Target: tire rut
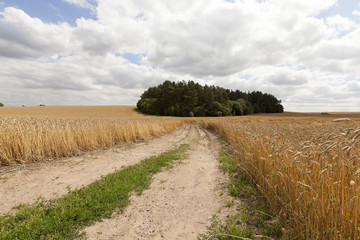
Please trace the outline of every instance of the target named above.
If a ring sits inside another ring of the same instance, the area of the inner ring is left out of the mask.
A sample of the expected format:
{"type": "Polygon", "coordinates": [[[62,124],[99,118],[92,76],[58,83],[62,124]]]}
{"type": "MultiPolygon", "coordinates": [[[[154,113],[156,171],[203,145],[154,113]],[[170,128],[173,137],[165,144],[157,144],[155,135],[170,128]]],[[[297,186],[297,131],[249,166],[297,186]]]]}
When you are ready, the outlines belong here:
{"type": "Polygon", "coordinates": [[[225,181],[224,176],[218,168],[218,153],[220,149],[220,145],[215,135],[207,130],[201,128],[199,124],[192,124],[189,132],[192,148],[188,153],[189,157],[179,165],[169,170],[161,172],[155,175],[152,183],[149,189],[145,190],[141,196],[132,196],[130,205],[126,208],[122,214],[113,214],[112,218],[104,220],[89,227],[84,230],[88,239],[195,239],[199,233],[205,233],[210,225],[212,215],[224,205],[224,199],[221,198],[218,190],[219,184],[225,181]]]}
{"type": "Polygon", "coordinates": [[[6,214],[15,206],[22,204],[30,204],[35,202],[40,198],[47,200],[58,197],[67,193],[69,188],[74,189],[91,183],[103,176],[127,166],[135,164],[151,156],[160,154],[184,143],[188,143],[196,130],[196,125],[192,124],[185,124],[173,132],[160,137],[136,143],[126,144],[107,150],[103,150],[76,157],[45,163],[32,164],[25,166],[5,168],[0,169],[0,214],[6,214]]]}

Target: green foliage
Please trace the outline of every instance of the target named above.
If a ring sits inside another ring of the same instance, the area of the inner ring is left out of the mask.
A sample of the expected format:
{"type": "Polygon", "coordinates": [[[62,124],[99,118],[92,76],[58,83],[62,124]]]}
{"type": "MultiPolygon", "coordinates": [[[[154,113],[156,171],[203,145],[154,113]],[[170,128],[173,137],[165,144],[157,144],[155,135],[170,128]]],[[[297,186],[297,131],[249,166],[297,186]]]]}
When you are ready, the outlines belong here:
{"type": "Polygon", "coordinates": [[[213,216],[212,221],[212,223],[209,234],[200,234],[198,239],[205,240],[220,240],[241,239],[253,239],[254,235],[252,230],[250,228],[242,226],[238,224],[238,219],[235,217],[229,218],[225,224],[222,224],[219,220],[217,216],[213,216]]]}
{"type": "Polygon", "coordinates": [[[140,99],[137,104],[138,110],[146,114],[159,115],[181,116],[184,117],[190,116],[191,111],[196,117],[211,116],[236,116],[257,113],[270,113],[283,112],[283,107],[280,100],[276,99],[273,95],[258,91],[245,93],[235,89],[235,91],[218,87],[205,85],[204,87],[193,81],[172,82],[168,80],[156,87],[151,87],[142,94],[140,99]]]}
{"type": "Polygon", "coordinates": [[[155,98],[147,98],[139,100],[137,104],[137,108],[144,113],[155,115],[159,115],[158,106],[158,100],[155,98]]]}
{"type": "MultiPolygon", "coordinates": [[[[280,222],[272,216],[264,198],[256,190],[256,186],[252,186],[251,183],[247,179],[238,162],[233,157],[233,156],[229,150],[225,151],[221,151],[219,155],[219,160],[220,164],[219,168],[229,175],[229,187],[228,189],[231,196],[241,199],[241,203],[245,203],[246,207],[242,204],[237,208],[239,212],[232,216],[227,218],[225,222],[220,222],[216,215],[213,219],[211,228],[208,234],[200,236],[200,239],[254,239],[254,235],[252,229],[256,232],[261,231],[263,235],[256,235],[262,239],[281,239],[282,235],[282,226],[280,222]]],[[[229,199],[226,203],[226,207],[231,207],[235,201],[229,199]]]]}
{"type": "Polygon", "coordinates": [[[0,103],[0,107],[4,107],[4,105],[1,101],[0,103]]]}
{"type": "Polygon", "coordinates": [[[204,106],[199,106],[197,107],[196,107],[194,111],[194,115],[199,117],[203,117],[207,115],[205,110],[204,106]]]}
{"type": "Polygon", "coordinates": [[[169,109],[168,114],[171,116],[175,116],[175,107],[173,106],[172,105],[169,109]]]}
{"type": "Polygon", "coordinates": [[[230,178],[229,185],[229,194],[234,197],[240,196],[244,196],[253,195],[254,193],[253,187],[251,185],[248,181],[244,174],[242,174],[239,170],[236,162],[229,154],[225,152],[221,152],[219,158],[220,163],[221,163],[220,167],[224,172],[228,173],[230,178]]]}
{"type": "Polygon", "coordinates": [[[170,166],[173,160],[181,160],[189,148],[189,145],[181,145],[179,148],[162,154],[163,155],[148,158],[137,164],[108,175],[97,181],[89,185],[69,193],[61,198],[47,202],[42,201],[33,206],[27,205],[23,205],[19,207],[19,211],[14,215],[9,215],[0,217],[0,239],[71,239],[78,238],[80,229],[104,218],[108,218],[116,209],[121,210],[125,208],[129,202],[130,193],[134,190],[137,194],[141,194],[143,190],[149,187],[153,175],[165,167],[170,166]]]}
{"type": "Polygon", "coordinates": [[[276,238],[281,238],[283,234],[280,223],[276,222],[278,223],[272,224],[266,224],[266,222],[263,226],[263,231],[265,235],[270,236],[276,238]]]}

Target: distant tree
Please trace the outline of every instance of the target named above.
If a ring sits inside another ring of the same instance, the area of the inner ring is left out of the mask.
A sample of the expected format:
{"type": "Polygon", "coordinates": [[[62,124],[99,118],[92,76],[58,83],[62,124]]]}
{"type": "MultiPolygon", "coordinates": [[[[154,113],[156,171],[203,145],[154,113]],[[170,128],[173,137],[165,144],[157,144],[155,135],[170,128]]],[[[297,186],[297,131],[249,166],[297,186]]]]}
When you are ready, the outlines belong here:
{"type": "Polygon", "coordinates": [[[222,116],[222,107],[220,103],[216,101],[212,103],[211,106],[210,112],[210,116],[222,116]],[[221,114],[218,113],[221,112],[221,114]]]}
{"type": "Polygon", "coordinates": [[[283,112],[283,107],[280,100],[276,99],[273,95],[257,91],[245,93],[235,89],[235,91],[214,86],[203,86],[193,81],[187,81],[173,82],[166,80],[165,82],[156,87],[151,87],[142,94],[140,99],[137,103],[138,110],[146,114],[159,115],[181,116],[185,117],[200,116],[234,116],[245,115],[255,113],[268,113],[283,112]]]}
{"type": "Polygon", "coordinates": [[[155,98],[146,98],[139,100],[137,104],[137,107],[141,112],[153,115],[157,115],[159,114],[157,106],[158,106],[158,100],[155,98]]]}
{"type": "Polygon", "coordinates": [[[4,107],[4,105],[1,101],[0,103],[0,107],[4,107]]]}
{"type": "Polygon", "coordinates": [[[235,116],[238,115],[243,115],[244,110],[243,109],[242,105],[239,103],[241,102],[229,100],[228,99],[227,104],[231,109],[231,115],[235,116]]]}
{"type": "Polygon", "coordinates": [[[236,102],[240,102],[238,103],[240,104],[242,109],[243,109],[243,115],[246,115],[253,114],[254,110],[252,109],[254,108],[249,101],[248,101],[244,99],[240,98],[236,100],[238,101],[236,102]]]}
{"type": "Polygon", "coordinates": [[[168,111],[168,114],[171,116],[175,116],[175,107],[173,106],[171,106],[168,111]]]}
{"type": "Polygon", "coordinates": [[[198,117],[203,117],[208,115],[207,113],[206,115],[205,107],[203,106],[197,106],[196,108],[195,106],[194,115],[198,117]]]}

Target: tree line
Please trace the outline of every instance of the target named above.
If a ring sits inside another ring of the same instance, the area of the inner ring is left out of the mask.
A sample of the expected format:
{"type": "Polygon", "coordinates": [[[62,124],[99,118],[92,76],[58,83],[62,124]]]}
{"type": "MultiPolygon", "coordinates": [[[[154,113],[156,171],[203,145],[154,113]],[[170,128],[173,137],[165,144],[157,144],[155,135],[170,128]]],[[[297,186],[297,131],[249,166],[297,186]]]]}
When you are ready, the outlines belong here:
{"type": "Polygon", "coordinates": [[[142,94],[140,99],[137,103],[137,108],[140,112],[153,115],[178,116],[187,117],[200,116],[198,117],[211,116],[235,116],[252,114],[257,113],[278,113],[283,112],[282,102],[272,95],[258,91],[248,92],[243,92],[239,90],[231,90],[216,86],[201,85],[192,81],[171,82],[167,80],[156,87],[151,87],[142,94]]]}

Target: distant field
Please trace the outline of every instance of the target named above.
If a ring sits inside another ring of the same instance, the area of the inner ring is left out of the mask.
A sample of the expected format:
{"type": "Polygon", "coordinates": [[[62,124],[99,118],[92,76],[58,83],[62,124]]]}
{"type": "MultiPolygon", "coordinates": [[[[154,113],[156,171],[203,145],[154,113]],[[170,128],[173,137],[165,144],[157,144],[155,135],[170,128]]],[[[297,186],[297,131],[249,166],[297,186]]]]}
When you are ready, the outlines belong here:
{"type": "MultiPolygon", "coordinates": [[[[283,121],[302,122],[311,122],[313,123],[317,121],[322,122],[328,122],[339,119],[347,119],[351,121],[355,121],[360,123],[360,112],[344,112],[342,113],[338,112],[334,113],[330,112],[325,114],[326,113],[309,113],[287,112],[282,113],[258,114],[253,115],[249,115],[237,117],[226,117],[225,119],[233,121],[250,121],[248,120],[255,121],[280,121],[285,122],[283,121]]],[[[210,118],[213,119],[224,119],[220,117],[221,118],[210,118]]]]}
{"type": "Polygon", "coordinates": [[[4,107],[0,108],[0,116],[13,116],[32,117],[63,118],[88,119],[116,119],[133,118],[131,117],[140,118],[138,117],[144,118],[149,117],[134,111],[136,106],[32,106],[30,107],[4,107]]]}
{"type": "Polygon", "coordinates": [[[8,107],[0,108],[0,166],[19,163],[21,164],[77,155],[85,151],[107,148],[121,143],[135,141],[141,139],[145,139],[150,136],[157,136],[172,131],[184,123],[184,119],[167,117],[145,116],[135,111],[133,106],[41,106],[36,107],[8,107]]]}
{"type": "Polygon", "coordinates": [[[277,114],[266,114],[267,117],[277,116],[277,117],[293,119],[304,119],[309,118],[321,120],[331,120],[341,118],[349,118],[355,120],[360,120],[360,112],[314,112],[308,113],[288,112],[283,112],[285,113],[277,114]]]}
{"type": "MultiPolygon", "coordinates": [[[[0,107],[0,116],[15,116],[38,117],[57,118],[96,119],[105,118],[110,119],[139,118],[165,118],[149,115],[145,115],[135,111],[136,107],[134,106],[40,106],[31,106],[27,107],[0,107]]],[[[245,118],[256,119],[285,119],[289,120],[291,119],[295,120],[310,119],[323,120],[327,121],[340,118],[349,118],[353,120],[360,120],[360,112],[315,112],[309,113],[287,112],[282,113],[249,115],[237,117],[226,117],[226,119],[241,119],[245,118]]],[[[214,119],[219,119],[218,117],[214,119]]]]}

